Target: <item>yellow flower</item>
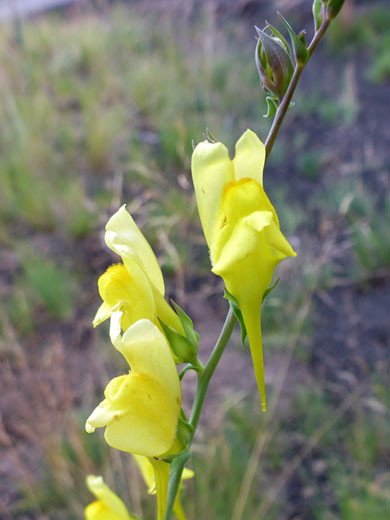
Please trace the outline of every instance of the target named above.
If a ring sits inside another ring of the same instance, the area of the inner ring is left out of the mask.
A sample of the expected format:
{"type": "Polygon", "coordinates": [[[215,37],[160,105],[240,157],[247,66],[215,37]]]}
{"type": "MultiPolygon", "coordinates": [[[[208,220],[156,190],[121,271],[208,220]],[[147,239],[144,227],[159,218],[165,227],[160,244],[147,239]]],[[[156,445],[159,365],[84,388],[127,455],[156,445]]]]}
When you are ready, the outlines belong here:
{"type": "Polygon", "coordinates": [[[129,514],[125,505],[122,501],[104,482],[102,476],[97,476],[89,475],[86,480],[88,489],[96,496],[97,500],[88,505],[85,509],[85,516],[86,520],[136,520],[129,514]]]}
{"type": "Polygon", "coordinates": [[[263,172],[265,157],[265,147],[253,131],[247,130],[236,144],[236,153],[234,159],[230,159],[227,148],[221,143],[201,142],[195,149],[192,160],[192,174],[200,217],[205,235],[210,251],[213,272],[223,278],[227,289],[238,301],[247,331],[256,378],[264,411],[266,407],[261,331],[261,305],[264,294],[271,282],[274,269],[279,262],[288,256],[297,256],[280,230],[278,217],[263,188],[263,172]]]}
{"type": "Polygon", "coordinates": [[[85,424],[87,432],[92,432],[98,427],[105,427],[105,439],[110,446],[120,450],[152,457],[158,457],[180,451],[180,444],[175,437],[181,408],[181,391],[179,377],[173,357],[166,339],[159,329],[149,320],[141,320],[132,325],[121,337],[121,311],[113,312],[111,320],[110,334],[112,342],[119,352],[125,357],[131,368],[130,374],[117,377],[110,381],[105,390],[105,398],[92,413],[85,424]]]}
{"type": "Polygon", "coordinates": [[[122,258],[123,264],[114,264],[99,278],[98,285],[100,295],[103,301],[93,321],[93,325],[96,326],[111,317],[112,313],[118,310],[122,311],[122,327],[124,331],[131,325],[140,319],[149,319],[159,326],[158,318],[179,332],[183,333],[182,325],[177,315],[164,298],[165,289],[162,273],[157,260],[149,244],[124,206],[122,206],[110,219],[106,226],[105,240],[108,247],[122,258]]]}
{"type": "MultiPolygon", "coordinates": [[[[162,511],[162,519],[166,508],[168,490],[168,485],[170,464],[151,458],[144,457],[139,455],[133,455],[140,470],[145,482],[148,487],[148,493],[153,494],[157,493],[158,507],[158,512],[162,511]]],[[[180,501],[180,493],[182,485],[182,482],[181,483],[175,501],[173,511],[178,520],[187,520],[180,501]]],[[[185,467],[182,476],[182,481],[188,479],[193,478],[194,476],[194,472],[185,467]]]]}

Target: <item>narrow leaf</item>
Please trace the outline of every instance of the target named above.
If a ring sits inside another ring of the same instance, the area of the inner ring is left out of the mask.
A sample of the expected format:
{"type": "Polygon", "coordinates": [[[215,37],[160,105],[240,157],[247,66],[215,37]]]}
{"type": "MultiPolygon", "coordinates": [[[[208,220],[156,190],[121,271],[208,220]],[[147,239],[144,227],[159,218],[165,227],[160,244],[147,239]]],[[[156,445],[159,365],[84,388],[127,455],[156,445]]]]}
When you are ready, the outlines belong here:
{"type": "Polygon", "coordinates": [[[197,353],[198,348],[197,344],[195,345],[187,338],[177,332],[169,326],[160,320],[159,321],[167,339],[171,348],[177,359],[176,363],[177,362],[192,362],[197,353]]]}
{"type": "MultiPolygon", "coordinates": [[[[304,65],[307,61],[309,57],[309,53],[306,45],[304,41],[296,34],[287,20],[282,16],[280,12],[277,13],[281,19],[289,33],[294,50],[294,53],[297,64],[304,65]]],[[[302,32],[299,34],[302,35],[302,32]]]]}
{"type": "Polygon", "coordinates": [[[263,296],[262,302],[264,302],[265,299],[269,294],[276,286],[279,282],[280,278],[278,277],[274,283],[274,284],[269,287],[265,292],[263,296]]]}
{"type": "Polygon", "coordinates": [[[224,297],[229,300],[230,304],[235,315],[240,324],[241,330],[241,342],[243,348],[244,344],[247,334],[246,328],[241,310],[240,309],[238,301],[235,298],[225,287],[224,292],[224,297]]]}
{"type": "Polygon", "coordinates": [[[185,312],[181,307],[172,300],[171,300],[174,307],[176,311],[179,316],[181,322],[187,338],[194,346],[198,347],[199,341],[199,335],[194,329],[193,323],[191,319],[185,312]]]}
{"type": "Polygon", "coordinates": [[[266,24],[267,24],[267,28],[269,28],[275,37],[279,38],[284,45],[286,50],[291,57],[291,51],[290,47],[287,42],[287,41],[281,33],[267,21],[266,24]]]}
{"type": "Polygon", "coordinates": [[[267,96],[266,98],[267,106],[267,113],[262,117],[266,118],[273,117],[271,116],[275,115],[277,108],[275,100],[271,96],[267,96]]]}

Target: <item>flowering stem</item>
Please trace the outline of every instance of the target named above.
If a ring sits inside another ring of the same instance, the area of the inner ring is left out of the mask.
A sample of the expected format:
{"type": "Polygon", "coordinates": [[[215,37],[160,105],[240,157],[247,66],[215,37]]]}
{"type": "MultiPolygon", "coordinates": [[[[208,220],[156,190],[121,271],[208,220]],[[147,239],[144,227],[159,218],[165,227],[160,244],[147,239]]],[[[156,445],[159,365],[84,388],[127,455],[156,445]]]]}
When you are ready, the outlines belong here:
{"type": "MultiPolygon", "coordinates": [[[[227,344],[230,338],[236,322],[236,318],[230,306],[223,328],[207,363],[203,371],[203,366],[200,364],[196,367],[198,375],[198,383],[196,393],[189,423],[193,428],[190,440],[186,451],[175,457],[171,465],[169,478],[168,499],[164,520],[170,520],[172,514],[175,501],[180,485],[184,466],[190,455],[190,448],[199,420],[205,398],[211,378],[219,362],[227,344]]],[[[287,111],[303,70],[315,49],[325,33],[331,21],[324,13],[323,21],[320,27],[316,32],[308,48],[309,56],[305,64],[296,64],[292,78],[287,90],[277,110],[270,130],[265,143],[267,160],[287,111]]],[[[184,375],[185,371],[195,366],[188,365],[182,372],[181,377],[184,375]]]]}
{"type": "Polygon", "coordinates": [[[185,463],[190,455],[188,451],[192,442],[199,420],[210,380],[218,364],[228,342],[230,338],[236,322],[236,318],[230,306],[224,325],[208,361],[202,373],[199,375],[197,388],[193,406],[189,423],[193,428],[193,432],[189,443],[187,451],[176,457],[172,463],[170,474],[168,494],[168,501],[165,513],[164,520],[170,520],[176,496],[180,486],[181,478],[185,463]]]}
{"type": "Polygon", "coordinates": [[[287,90],[277,110],[270,130],[265,143],[266,151],[266,160],[267,160],[272,149],[280,128],[288,109],[302,72],[305,66],[308,62],[315,49],[327,30],[331,21],[325,14],[324,19],[320,27],[313,37],[308,49],[309,56],[305,64],[296,64],[293,75],[287,90]]]}
{"type": "Polygon", "coordinates": [[[210,380],[229,340],[236,322],[236,318],[231,307],[230,307],[226,317],[224,325],[222,330],[211,355],[206,365],[202,375],[198,378],[198,385],[189,423],[193,428],[195,432],[200,416],[203,404],[207,391],[210,380]]]}

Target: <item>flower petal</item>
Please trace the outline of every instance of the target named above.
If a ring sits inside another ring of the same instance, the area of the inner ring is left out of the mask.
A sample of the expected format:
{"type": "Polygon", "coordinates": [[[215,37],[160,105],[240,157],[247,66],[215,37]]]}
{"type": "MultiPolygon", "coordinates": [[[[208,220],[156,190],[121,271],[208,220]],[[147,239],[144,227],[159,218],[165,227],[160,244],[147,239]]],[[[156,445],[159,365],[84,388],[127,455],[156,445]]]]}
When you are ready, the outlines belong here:
{"type": "Polygon", "coordinates": [[[114,448],[147,456],[156,457],[166,454],[175,444],[176,432],[181,403],[181,391],[179,377],[173,357],[166,339],[157,326],[148,320],[141,320],[132,325],[121,338],[120,322],[122,313],[118,311],[111,316],[110,336],[114,345],[125,357],[131,368],[130,374],[113,379],[107,386],[105,393],[106,399],[96,408],[87,421],[86,429],[89,433],[97,427],[106,426],[105,437],[108,444],[114,448]]]}
{"type": "Polygon", "coordinates": [[[137,465],[141,472],[143,478],[148,489],[148,494],[156,494],[156,485],[154,472],[153,467],[148,458],[137,454],[132,454],[137,464],[137,465]]]}
{"type": "Polygon", "coordinates": [[[112,402],[110,406],[118,412],[107,425],[105,432],[105,439],[110,446],[120,450],[152,457],[160,457],[169,450],[175,438],[178,418],[180,410],[180,403],[172,402],[166,392],[166,388],[158,382],[145,375],[132,372],[129,376],[125,376],[126,380],[112,402]]]}
{"type": "Polygon", "coordinates": [[[263,189],[257,181],[250,179],[242,179],[231,183],[224,188],[222,204],[211,254],[214,265],[212,271],[223,277],[228,290],[238,301],[247,331],[257,381],[263,409],[266,409],[266,401],[264,379],[264,369],[260,320],[262,298],[272,279],[274,269],[279,262],[287,256],[295,256],[295,253],[281,232],[275,211],[263,189]]]}
{"type": "Polygon", "coordinates": [[[245,294],[240,294],[237,299],[238,299],[247,332],[254,370],[256,380],[260,396],[263,411],[266,412],[266,395],[264,375],[264,366],[262,342],[261,321],[261,299],[254,301],[246,300],[245,294]]]}
{"type": "Polygon", "coordinates": [[[137,372],[157,381],[165,390],[170,399],[177,404],[178,413],[180,409],[181,393],[180,382],[175,364],[167,340],[158,327],[148,320],[140,320],[134,324],[123,334],[122,343],[119,349],[127,360],[133,372],[137,372]]]}
{"type": "Polygon", "coordinates": [[[263,183],[263,172],[265,160],[265,146],[255,133],[248,129],[243,134],[236,144],[236,153],[233,160],[234,168],[234,179],[237,181],[244,178],[250,178],[256,180],[262,187],[263,183]]]}
{"type": "Polygon", "coordinates": [[[94,318],[93,322],[93,326],[95,327],[109,318],[112,314],[113,310],[112,306],[111,306],[105,302],[103,302],[99,308],[94,318]]]}
{"type": "MultiPolygon", "coordinates": [[[[116,513],[111,511],[100,501],[95,501],[86,506],[84,513],[86,520],[123,520],[124,518],[123,516],[120,516],[116,513]]],[[[130,517],[125,517],[126,519],[130,517]]]]}
{"type": "Polygon", "coordinates": [[[182,324],[178,315],[172,308],[162,295],[157,290],[153,290],[153,293],[155,301],[156,310],[156,314],[160,320],[171,327],[175,330],[180,334],[185,335],[185,333],[182,324]]]}
{"type": "Polygon", "coordinates": [[[192,158],[192,173],[198,208],[200,217],[206,240],[210,249],[217,219],[224,186],[229,182],[234,180],[234,175],[233,164],[229,156],[227,148],[221,143],[210,143],[205,141],[198,144],[193,153],[192,158]]]}
{"type": "Polygon", "coordinates": [[[280,256],[280,261],[286,257],[294,257],[298,254],[295,252],[290,244],[278,227],[274,224],[265,229],[266,239],[267,243],[271,246],[278,252],[280,256]]]}
{"type": "MultiPolygon", "coordinates": [[[[105,484],[101,476],[97,476],[89,475],[86,480],[88,489],[93,493],[98,500],[105,508],[100,508],[100,513],[105,514],[100,516],[91,514],[93,510],[98,511],[98,507],[90,508],[90,516],[87,515],[87,520],[90,518],[96,520],[110,519],[115,520],[115,519],[132,520],[125,505],[121,499],[105,484]]],[[[96,502],[89,505],[93,506],[96,502]]]]}
{"type": "Polygon", "coordinates": [[[271,225],[273,220],[272,213],[267,211],[257,212],[260,222],[258,221],[259,229],[255,229],[250,225],[252,215],[239,221],[230,229],[226,228],[226,236],[222,233],[219,241],[220,249],[212,256],[218,258],[212,270],[212,272],[223,277],[227,273],[232,270],[239,269],[238,262],[240,262],[251,254],[255,254],[258,248],[259,240],[259,232],[266,227],[271,225]]]}
{"type": "Polygon", "coordinates": [[[279,225],[275,210],[260,184],[252,179],[242,179],[227,184],[223,192],[222,201],[211,250],[211,257],[214,267],[213,272],[220,273],[215,270],[216,263],[232,263],[229,259],[230,253],[238,260],[253,251],[256,246],[256,234],[270,225],[278,229],[279,225]],[[226,247],[230,241],[230,247],[226,247]]]}
{"type": "Polygon", "coordinates": [[[184,468],[183,472],[182,479],[185,480],[193,478],[195,474],[193,470],[186,468],[184,468]]]}
{"type": "MultiPolygon", "coordinates": [[[[123,205],[110,219],[107,224],[105,238],[107,244],[111,249],[122,257],[124,264],[128,267],[129,261],[136,262],[160,292],[164,295],[164,283],[162,273],[156,257],[152,249],[131,216],[123,205]]],[[[130,265],[129,272],[132,273],[130,265]]]]}
{"type": "Polygon", "coordinates": [[[115,264],[109,267],[105,273],[98,280],[99,293],[104,302],[111,307],[111,313],[117,310],[123,311],[122,320],[122,329],[125,330],[133,323],[143,318],[155,320],[155,303],[152,286],[149,279],[138,265],[132,258],[127,261],[128,267],[123,264],[115,264]],[[130,273],[128,269],[132,269],[130,273]]]}
{"type": "Polygon", "coordinates": [[[97,406],[87,419],[85,428],[88,433],[94,432],[96,428],[105,426],[113,420],[118,418],[121,413],[112,401],[112,397],[116,395],[121,386],[125,383],[128,376],[124,375],[115,378],[110,381],[105,390],[105,394],[106,398],[97,406]]]}
{"type": "Polygon", "coordinates": [[[121,333],[121,323],[122,315],[123,315],[122,311],[117,311],[113,313],[112,314],[110,322],[110,330],[109,332],[111,341],[115,348],[119,349],[120,350],[122,340],[121,333]]]}
{"type": "Polygon", "coordinates": [[[169,478],[170,464],[167,463],[161,460],[158,460],[154,458],[148,458],[149,462],[153,468],[156,486],[157,504],[157,520],[163,520],[165,516],[166,509],[168,497],[168,488],[169,478]]]}

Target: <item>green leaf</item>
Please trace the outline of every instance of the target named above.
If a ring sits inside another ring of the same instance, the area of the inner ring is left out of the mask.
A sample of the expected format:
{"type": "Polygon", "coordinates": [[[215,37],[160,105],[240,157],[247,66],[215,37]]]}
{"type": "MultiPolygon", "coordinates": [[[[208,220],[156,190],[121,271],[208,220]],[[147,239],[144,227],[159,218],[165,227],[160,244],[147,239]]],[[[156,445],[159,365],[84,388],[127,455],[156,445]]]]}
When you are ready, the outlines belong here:
{"type": "Polygon", "coordinates": [[[207,127],[206,129],[206,133],[205,131],[204,135],[207,141],[214,144],[217,142],[213,135],[211,133],[207,127]]]}
{"type": "Polygon", "coordinates": [[[238,302],[232,294],[225,288],[224,291],[224,297],[229,300],[230,304],[235,315],[240,324],[241,330],[241,343],[243,347],[247,334],[246,328],[241,310],[240,309],[238,302]]]}
{"type": "Polygon", "coordinates": [[[318,31],[322,23],[323,19],[323,4],[322,0],[314,0],[313,3],[312,9],[314,21],[314,25],[315,31],[316,33],[318,31]]]}
{"type": "Polygon", "coordinates": [[[262,302],[264,302],[265,299],[269,294],[276,286],[279,282],[280,278],[278,277],[274,283],[274,284],[267,288],[263,296],[262,302]]]}
{"type": "Polygon", "coordinates": [[[171,301],[179,317],[186,335],[187,339],[198,349],[199,341],[199,335],[194,329],[193,323],[191,319],[178,304],[177,305],[172,299],[171,301]]]}
{"type": "Polygon", "coordinates": [[[180,441],[186,449],[187,449],[191,439],[194,431],[194,427],[187,422],[187,420],[180,417],[178,422],[177,431],[177,436],[180,441]]]}
{"type": "Polygon", "coordinates": [[[190,363],[186,365],[180,373],[179,376],[180,381],[182,381],[183,378],[187,371],[188,372],[190,370],[194,370],[194,366],[190,363]]]}
{"type": "Polygon", "coordinates": [[[291,57],[291,51],[290,47],[287,42],[287,41],[281,33],[267,21],[266,20],[266,24],[267,28],[269,28],[275,37],[279,38],[284,45],[286,50],[291,57]]]}
{"type": "Polygon", "coordinates": [[[271,117],[274,115],[275,115],[277,108],[276,103],[277,105],[277,101],[273,98],[271,96],[267,96],[266,98],[267,106],[267,113],[262,117],[267,118],[271,117]]]}
{"type": "Polygon", "coordinates": [[[179,363],[186,362],[191,363],[195,361],[198,349],[197,344],[195,345],[187,338],[177,332],[169,326],[160,320],[159,320],[172,351],[177,358],[176,362],[179,363]]]}
{"type": "Polygon", "coordinates": [[[288,21],[282,16],[280,12],[277,12],[278,16],[279,16],[286,27],[289,33],[294,50],[294,53],[297,64],[304,65],[307,61],[309,57],[309,54],[305,40],[305,32],[302,30],[298,37],[294,31],[288,21]]]}

